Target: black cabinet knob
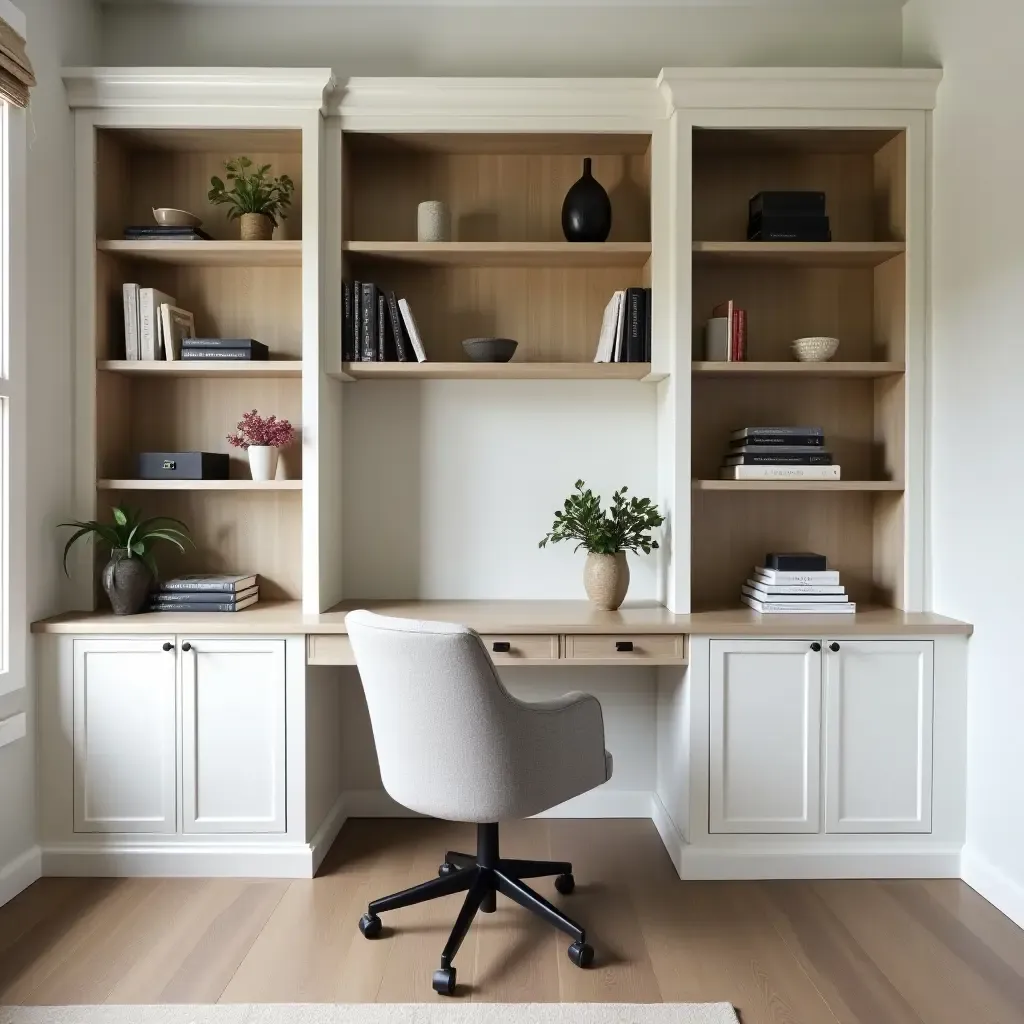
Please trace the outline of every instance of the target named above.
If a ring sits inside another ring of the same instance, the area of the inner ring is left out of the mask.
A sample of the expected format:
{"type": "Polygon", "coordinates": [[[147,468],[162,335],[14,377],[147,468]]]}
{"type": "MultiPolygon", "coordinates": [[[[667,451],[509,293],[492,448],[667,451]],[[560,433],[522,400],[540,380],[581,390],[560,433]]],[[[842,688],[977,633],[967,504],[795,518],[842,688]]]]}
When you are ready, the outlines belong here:
{"type": "Polygon", "coordinates": [[[837,642],[833,642],[829,644],[829,650],[833,652],[837,652],[840,650],[840,646],[837,642]]]}
{"type": "Polygon", "coordinates": [[[635,649],[632,641],[616,641],[615,645],[616,651],[626,653],[631,652],[635,649]]]}
{"type": "Polygon", "coordinates": [[[192,645],[188,642],[184,641],[181,646],[182,651],[188,652],[192,649],[192,645]]]}
{"type": "Polygon", "coordinates": [[[511,644],[507,641],[495,641],[492,645],[492,651],[496,653],[509,653],[511,649],[511,644]]]}
{"type": "Polygon", "coordinates": [[[821,652],[821,644],[818,642],[811,642],[810,649],[815,652],[821,652]]]}
{"type": "Polygon", "coordinates": [[[171,642],[164,642],[162,645],[162,650],[166,652],[173,650],[174,646],[171,642]]]}

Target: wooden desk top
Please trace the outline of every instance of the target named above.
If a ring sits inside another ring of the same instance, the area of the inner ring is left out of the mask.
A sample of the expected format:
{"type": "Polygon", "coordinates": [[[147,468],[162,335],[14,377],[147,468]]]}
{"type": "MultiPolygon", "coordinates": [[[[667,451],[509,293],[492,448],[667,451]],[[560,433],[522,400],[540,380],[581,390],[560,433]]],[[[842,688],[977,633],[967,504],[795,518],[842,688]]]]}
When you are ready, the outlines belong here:
{"type": "Polygon", "coordinates": [[[33,623],[33,633],[88,635],[165,635],[169,634],[248,635],[345,634],[344,614],[358,606],[394,616],[462,622],[484,634],[576,634],[683,633],[707,636],[830,636],[971,635],[972,625],[932,613],[909,613],[887,608],[867,608],[853,615],[760,615],[744,607],[678,616],[655,602],[629,602],[616,612],[600,612],[584,601],[346,601],[319,615],[303,615],[299,602],[266,602],[239,613],[144,613],[132,616],[116,616],[109,612],[70,612],[33,623]]]}

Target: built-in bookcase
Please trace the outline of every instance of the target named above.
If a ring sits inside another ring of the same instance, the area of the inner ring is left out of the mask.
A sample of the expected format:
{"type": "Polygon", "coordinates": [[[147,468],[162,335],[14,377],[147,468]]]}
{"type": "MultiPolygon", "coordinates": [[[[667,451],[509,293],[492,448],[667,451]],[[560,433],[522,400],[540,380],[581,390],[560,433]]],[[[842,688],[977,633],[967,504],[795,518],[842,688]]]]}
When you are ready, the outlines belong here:
{"type": "MultiPolygon", "coordinates": [[[[505,336],[520,342],[514,361],[561,365],[551,376],[621,376],[622,370],[593,365],[604,308],[614,290],[650,284],[651,236],[650,135],[640,134],[381,134],[354,132],[345,134],[343,231],[346,277],[371,281],[408,299],[432,363],[466,363],[460,341],[470,337],[505,336]],[[607,243],[575,244],[563,240],[560,209],[566,192],[582,172],[583,157],[593,157],[593,173],[611,195],[614,225],[607,243]],[[431,245],[416,242],[417,204],[429,199],[446,201],[452,213],[452,243],[431,245]]],[[[438,367],[419,369],[411,365],[390,374],[440,373],[438,367]]],[[[646,376],[650,366],[635,363],[634,376],[646,376]]],[[[494,366],[480,371],[494,377],[494,366]]]]}
{"type": "Polygon", "coordinates": [[[742,581],[767,550],[813,550],[825,553],[857,602],[902,606],[904,591],[904,485],[906,478],[906,165],[904,133],[894,130],[769,130],[695,129],[693,138],[692,469],[692,604],[695,609],[735,606],[742,581]],[[821,425],[843,473],[840,482],[722,481],[717,474],[731,431],[747,425],[821,425]],[[778,189],[812,189],[826,192],[833,239],[830,243],[746,243],[747,200],[759,191],[778,189]],[[702,362],[703,327],[715,304],[731,299],[748,311],[748,363],[725,364],[702,362]],[[789,343],[809,335],[837,336],[842,344],[833,362],[814,365],[793,363],[789,343]]]}
{"type": "Polygon", "coordinates": [[[226,438],[244,411],[255,408],[302,423],[302,160],[300,131],[204,129],[99,129],[96,133],[96,301],[95,358],[97,362],[95,417],[97,504],[101,510],[121,499],[152,515],[176,515],[190,526],[197,547],[182,556],[165,547],[160,568],[165,572],[251,569],[261,575],[261,598],[302,597],[302,444],[286,449],[278,481],[253,484],[242,450],[227,449],[226,438]],[[200,365],[178,362],[130,362],[125,359],[122,286],[126,281],[159,288],[195,314],[197,334],[256,338],[270,347],[270,363],[200,365]],[[206,198],[211,175],[223,173],[224,160],[243,154],[291,176],[297,185],[293,209],[272,242],[241,243],[237,223],[226,220],[225,207],[211,207],[206,198]],[[140,481],[135,478],[138,451],[227,450],[231,452],[231,481],[140,481]],[[125,226],[153,224],[152,207],[183,208],[200,216],[213,242],[124,242],[125,226]]]}

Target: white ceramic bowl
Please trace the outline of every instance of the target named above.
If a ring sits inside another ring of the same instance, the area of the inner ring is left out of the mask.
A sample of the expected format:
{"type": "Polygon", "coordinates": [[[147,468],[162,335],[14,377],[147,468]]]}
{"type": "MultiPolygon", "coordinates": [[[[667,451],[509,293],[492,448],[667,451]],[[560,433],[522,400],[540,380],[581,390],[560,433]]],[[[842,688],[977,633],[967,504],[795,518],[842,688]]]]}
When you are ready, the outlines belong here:
{"type": "Polygon", "coordinates": [[[834,356],[840,344],[839,339],[827,337],[807,337],[795,340],[792,344],[792,349],[795,359],[802,362],[814,362],[827,361],[834,356]]]}
{"type": "Polygon", "coordinates": [[[152,213],[157,224],[164,227],[174,227],[197,228],[201,225],[202,220],[188,211],[172,208],[153,208],[152,213]]]}

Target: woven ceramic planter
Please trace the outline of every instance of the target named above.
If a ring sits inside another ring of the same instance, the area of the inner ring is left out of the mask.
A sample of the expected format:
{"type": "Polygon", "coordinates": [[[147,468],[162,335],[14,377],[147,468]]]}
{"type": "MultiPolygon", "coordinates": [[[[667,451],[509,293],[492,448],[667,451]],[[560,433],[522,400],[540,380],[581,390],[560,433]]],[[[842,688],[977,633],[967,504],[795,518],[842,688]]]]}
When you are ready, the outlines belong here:
{"type": "Polygon", "coordinates": [[[263,241],[272,239],[274,227],[273,221],[266,214],[246,213],[241,215],[240,220],[241,240],[246,241],[263,241]]]}
{"type": "Polygon", "coordinates": [[[584,586],[589,599],[599,610],[616,610],[624,600],[628,589],[630,576],[625,551],[614,554],[588,554],[584,570],[584,586]]]}

